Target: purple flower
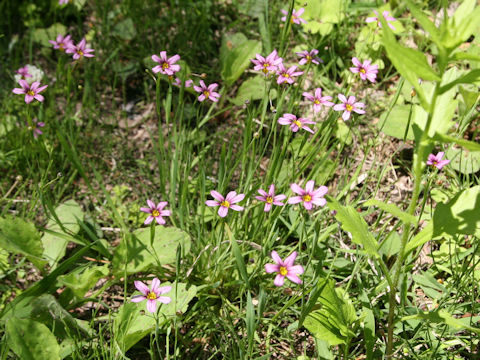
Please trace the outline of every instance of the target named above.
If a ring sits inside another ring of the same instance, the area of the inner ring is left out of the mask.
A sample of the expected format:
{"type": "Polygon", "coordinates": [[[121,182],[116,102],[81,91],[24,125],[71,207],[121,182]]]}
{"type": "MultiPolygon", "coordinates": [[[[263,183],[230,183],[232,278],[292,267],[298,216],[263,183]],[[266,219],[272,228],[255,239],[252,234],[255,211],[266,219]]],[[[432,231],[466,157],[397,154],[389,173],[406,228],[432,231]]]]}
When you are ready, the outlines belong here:
{"type": "Polygon", "coordinates": [[[254,65],[254,70],[257,71],[261,71],[267,76],[270,71],[276,72],[278,66],[282,63],[283,59],[279,57],[278,57],[276,48],[274,51],[265,58],[259,54],[256,54],[256,59],[251,59],[255,66],[254,65]]]}
{"type": "Polygon", "coordinates": [[[73,60],[77,60],[83,57],[94,57],[94,55],[90,53],[96,50],[89,48],[86,47],[86,39],[84,38],[76,45],[74,45],[73,42],[70,46],[66,48],[66,53],[73,54],[73,60]]]}
{"type": "Polygon", "coordinates": [[[74,43],[73,42],[70,35],[63,37],[61,34],[57,35],[56,40],[49,40],[49,41],[53,46],[54,44],[54,49],[59,49],[60,51],[64,51],[70,47],[74,47],[74,43]]]}
{"type": "Polygon", "coordinates": [[[315,121],[313,121],[303,118],[297,118],[295,115],[287,113],[286,114],[282,114],[284,115],[278,119],[278,123],[282,125],[290,125],[290,128],[292,132],[296,132],[301,128],[313,134],[316,133],[312,129],[305,125],[308,124],[315,124],[315,121]]]}
{"type": "Polygon", "coordinates": [[[276,251],[272,251],[271,256],[275,264],[265,264],[265,271],[268,273],[277,273],[274,281],[274,285],[278,287],[283,286],[285,278],[286,277],[291,281],[297,284],[301,284],[302,280],[297,276],[304,273],[304,268],[300,265],[293,265],[297,256],[297,252],[292,252],[283,262],[282,260],[276,251]]]}
{"type": "Polygon", "coordinates": [[[265,202],[264,211],[267,212],[271,211],[272,205],[282,206],[285,204],[280,201],[286,199],[286,195],[282,194],[278,195],[275,195],[275,188],[274,184],[271,184],[268,193],[262,189],[257,190],[259,191],[257,192],[261,194],[261,196],[256,196],[256,199],[265,202]]]}
{"type": "Polygon", "coordinates": [[[310,179],[306,184],[305,190],[298,185],[294,183],[290,186],[291,190],[300,196],[295,196],[289,199],[288,202],[290,204],[296,204],[302,202],[306,210],[311,210],[313,207],[313,205],[322,207],[327,204],[324,196],[327,193],[328,189],[326,186],[321,186],[314,191],[314,181],[310,179]]]}
{"type": "MultiPolygon", "coordinates": [[[[174,83],[173,81],[173,85],[180,87],[182,86],[182,82],[180,78],[176,77],[174,83]]],[[[187,88],[192,86],[193,85],[193,81],[191,80],[186,80],[183,86],[187,88]]]]}
{"type": "Polygon", "coordinates": [[[430,154],[429,154],[427,162],[426,161],[427,165],[435,166],[438,170],[440,170],[451,161],[447,159],[443,160],[444,152],[440,152],[436,154],[438,155],[430,154]]]}
{"type": "Polygon", "coordinates": [[[305,51],[298,52],[295,54],[301,58],[299,62],[300,66],[308,63],[313,63],[317,65],[321,62],[323,62],[323,60],[322,60],[315,55],[317,55],[319,51],[316,49],[314,49],[309,52],[305,50],[305,51]]]}
{"type": "MultiPolygon", "coordinates": [[[[304,13],[304,8],[300,8],[297,12],[293,9],[290,21],[293,25],[294,22],[295,24],[308,23],[303,19],[299,17],[304,13]]],[[[285,16],[284,15],[281,19],[281,21],[286,22],[287,17],[289,12],[283,9],[281,11],[285,16]]]]}
{"type": "Polygon", "coordinates": [[[202,79],[201,81],[200,79],[200,86],[193,86],[195,91],[201,94],[198,98],[199,101],[202,102],[206,99],[208,99],[212,101],[213,102],[218,102],[220,95],[220,94],[214,91],[218,86],[218,84],[216,83],[211,84],[207,87],[202,79]]]}
{"type": "Polygon", "coordinates": [[[148,288],[147,285],[140,281],[134,281],[135,288],[143,294],[141,295],[136,295],[131,298],[131,301],[136,303],[142,301],[147,300],[147,310],[151,313],[156,313],[156,305],[157,301],[162,303],[167,304],[171,302],[171,298],[166,296],[160,296],[171,291],[172,287],[168,286],[159,287],[161,281],[157,278],[154,278],[151,284],[151,289],[148,288]]]}
{"type": "Polygon", "coordinates": [[[46,125],[45,124],[44,122],[38,122],[37,118],[34,118],[30,127],[27,122],[28,129],[32,131],[33,133],[34,138],[37,139],[39,135],[43,134],[43,132],[38,128],[42,128],[46,125]]]}
{"type": "Polygon", "coordinates": [[[142,207],[139,209],[143,212],[151,214],[149,215],[143,224],[147,225],[149,224],[155,219],[158,224],[163,225],[166,223],[164,219],[163,220],[163,216],[170,216],[172,211],[168,210],[163,210],[166,205],[167,207],[168,203],[169,202],[159,202],[157,206],[153,201],[147,199],[147,203],[149,207],[142,207]]]}
{"type": "Polygon", "coordinates": [[[284,83],[293,84],[295,80],[294,77],[297,77],[303,74],[303,71],[297,71],[296,73],[297,66],[291,66],[288,70],[284,67],[283,63],[280,63],[278,67],[277,75],[278,75],[277,83],[280,84],[284,83]]]}
{"type": "MultiPolygon", "coordinates": [[[[389,11],[383,11],[383,13],[382,14],[386,21],[389,27],[393,30],[395,30],[395,27],[389,22],[391,21],[395,21],[397,20],[393,17],[389,16],[389,11]]],[[[379,16],[378,11],[374,10],[376,17],[368,17],[366,20],[367,23],[376,22],[377,22],[377,24],[381,29],[382,25],[378,18],[379,16]]]]}
{"type": "Polygon", "coordinates": [[[314,103],[314,112],[316,113],[320,111],[323,104],[324,107],[325,106],[330,107],[334,105],[334,103],[328,100],[332,100],[332,96],[323,96],[322,98],[322,89],[320,88],[316,88],[314,94],[314,96],[306,92],[302,94],[306,99],[314,103]]]}
{"type": "Polygon", "coordinates": [[[355,57],[353,58],[352,59],[352,63],[356,66],[354,67],[350,67],[350,71],[353,73],[359,73],[362,80],[368,80],[373,83],[376,81],[376,77],[378,72],[378,65],[371,65],[371,61],[370,60],[366,60],[362,63],[355,57]]]}
{"type": "Polygon", "coordinates": [[[366,112],[360,108],[366,107],[365,106],[365,104],[360,102],[355,102],[356,99],[355,96],[350,96],[347,101],[347,99],[343,94],[339,94],[338,97],[342,102],[341,104],[337,104],[332,108],[336,111],[344,111],[342,115],[342,118],[346,121],[350,118],[351,114],[352,110],[353,111],[359,114],[363,114],[366,112]]]}
{"type": "Polygon", "coordinates": [[[160,73],[165,75],[172,76],[181,69],[180,65],[175,64],[181,57],[177,54],[167,59],[167,51],[160,51],[160,58],[156,55],[152,55],[152,60],[160,64],[151,69],[155,73],[161,72],[160,73]]]}
{"type": "Polygon", "coordinates": [[[28,77],[32,77],[32,76],[28,71],[28,66],[25,66],[20,68],[15,72],[18,74],[20,74],[22,79],[24,79],[28,77]]]}
{"type": "Polygon", "coordinates": [[[25,80],[21,79],[20,78],[19,83],[22,87],[23,88],[15,88],[11,91],[16,94],[25,94],[25,102],[28,104],[32,102],[35,99],[41,102],[43,102],[45,98],[41,95],[39,93],[45,90],[48,86],[49,85],[45,85],[40,87],[39,88],[40,84],[39,82],[33,82],[30,86],[25,80]]]}
{"type": "Polygon", "coordinates": [[[243,200],[245,196],[244,194],[238,194],[234,191],[229,192],[225,198],[218,192],[213,189],[210,193],[215,200],[207,200],[205,205],[212,207],[220,206],[218,213],[219,217],[224,217],[228,214],[228,210],[231,209],[237,211],[242,211],[245,209],[242,207],[234,204],[239,202],[243,200]]]}

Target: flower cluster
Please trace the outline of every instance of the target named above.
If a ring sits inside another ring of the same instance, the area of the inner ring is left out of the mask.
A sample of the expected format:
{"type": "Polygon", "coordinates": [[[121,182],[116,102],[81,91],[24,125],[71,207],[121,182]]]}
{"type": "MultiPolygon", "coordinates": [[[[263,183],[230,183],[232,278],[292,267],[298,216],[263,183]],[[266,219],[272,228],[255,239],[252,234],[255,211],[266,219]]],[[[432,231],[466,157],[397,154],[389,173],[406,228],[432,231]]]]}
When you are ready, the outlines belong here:
{"type": "Polygon", "coordinates": [[[84,38],[77,44],[75,44],[70,35],[63,36],[63,35],[58,34],[56,40],[48,40],[53,45],[54,49],[59,50],[68,54],[72,54],[73,60],[78,60],[84,57],[93,57],[96,55],[92,54],[95,50],[87,46],[86,39],[84,38]]]}
{"type": "Polygon", "coordinates": [[[14,76],[15,80],[18,84],[19,80],[25,80],[28,84],[32,84],[34,82],[40,82],[44,76],[44,72],[40,69],[32,65],[28,64],[23,67],[19,68],[16,72],[14,76]]]}

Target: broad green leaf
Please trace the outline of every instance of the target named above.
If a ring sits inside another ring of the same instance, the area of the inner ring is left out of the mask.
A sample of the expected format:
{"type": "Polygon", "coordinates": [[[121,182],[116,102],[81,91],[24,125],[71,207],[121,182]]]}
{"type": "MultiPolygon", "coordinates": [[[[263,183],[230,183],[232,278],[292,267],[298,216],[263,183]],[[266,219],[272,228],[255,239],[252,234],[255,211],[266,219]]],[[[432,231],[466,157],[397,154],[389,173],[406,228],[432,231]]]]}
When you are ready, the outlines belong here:
{"type": "Polygon", "coordinates": [[[55,23],[48,28],[44,28],[33,30],[32,37],[33,41],[38,43],[44,46],[49,47],[53,46],[49,42],[49,40],[55,40],[58,34],[65,35],[67,32],[66,28],[63,24],[59,23],[55,23]]]}
{"type": "Polygon", "coordinates": [[[68,274],[60,276],[57,281],[62,285],[63,285],[72,290],[73,294],[79,299],[83,298],[87,291],[91,289],[99,280],[109,274],[109,270],[107,264],[102,266],[94,266],[78,267],[68,274]]]}
{"type": "Polygon", "coordinates": [[[451,58],[454,60],[465,60],[480,61],[480,55],[475,54],[466,52],[457,52],[453,54],[451,58]]]}
{"type": "Polygon", "coordinates": [[[425,30],[429,33],[432,39],[437,45],[440,44],[440,34],[439,30],[431,20],[427,16],[423,11],[416,7],[416,5],[410,0],[406,0],[406,2],[410,11],[415,18],[420,24],[423,28],[425,30]]]}
{"type": "Polygon", "coordinates": [[[12,253],[25,255],[37,268],[42,269],[46,263],[42,258],[43,250],[40,235],[33,224],[27,222],[20,218],[6,217],[8,218],[0,218],[0,247],[12,253]]]}
{"type": "Polygon", "coordinates": [[[441,86],[440,90],[440,94],[442,94],[447,91],[449,90],[456,85],[461,84],[470,84],[476,82],[480,79],[480,69],[475,69],[470,71],[466,74],[460,77],[455,80],[450,82],[445,85],[441,86]]]}
{"type": "MultiPolygon", "coordinates": [[[[323,36],[328,35],[333,29],[335,24],[341,23],[345,16],[345,5],[344,0],[333,1],[323,0],[319,0],[315,1],[309,2],[308,6],[304,7],[305,11],[301,18],[307,19],[307,23],[302,25],[302,26],[305,31],[309,31],[313,33],[319,33],[323,36]]],[[[299,8],[303,6],[304,2],[296,0],[296,8],[299,8]]]]}
{"type": "Polygon", "coordinates": [[[114,274],[123,276],[125,270],[127,274],[132,274],[150,269],[157,266],[158,262],[162,265],[174,263],[176,259],[176,253],[177,247],[181,244],[184,254],[189,252],[191,244],[191,238],[186,232],[174,227],[165,227],[158,225],[155,228],[155,236],[153,242],[153,250],[150,244],[151,241],[150,236],[150,227],[135,230],[131,236],[123,238],[120,244],[116,249],[112,262],[114,274]]]}
{"type": "Polygon", "coordinates": [[[398,254],[400,250],[401,244],[401,238],[399,234],[395,231],[393,231],[382,241],[378,250],[381,255],[384,255],[388,257],[398,254]]]}
{"type": "Polygon", "coordinates": [[[351,338],[356,335],[352,330],[353,324],[357,319],[355,309],[345,293],[339,289],[335,289],[335,282],[332,280],[321,279],[317,285],[321,290],[317,303],[321,308],[308,314],[303,324],[315,338],[326,341],[332,346],[346,343],[347,338],[351,338]]]}
{"type": "Polygon", "coordinates": [[[437,204],[433,218],[433,237],[447,235],[460,235],[460,234],[480,236],[480,185],[461,191],[447,203],[443,203],[437,204]]]}
{"type": "Polygon", "coordinates": [[[136,35],[135,27],[132,19],[130,18],[126,18],[120,22],[115,25],[112,33],[117,36],[124,40],[132,40],[136,35]]]}
{"type": "MultiPolygon", "coordinates": [[[[128,301],[121,306],[114,320],[114,328],[115,338],[121,350],[126,351],[134,345],[145,336],[154,331],[155,331],[155,320],[152,314],[146,310],[146,301],[135,303],[128,301]]],[[[159,328],[168,322],[179,313],[184,313],[187,311],[189,302],[196,296],[196,288],[193,284],[187,291],[185,283],[172,284],[167,282],[160,285],[163,286],[172,286],[171,292],[163,295],[171,298],[173,300],[168,304],[162,304],[157,302],[158,315],[159,319],[159,328]]]]}
{"type": "Polygon", "coordinates": [[[377,249],[378,247],[377,242],[371,233],[369,232],[367,223],[365,221],[355,209],[351,206],[342,206],[336,200],[331,197],[328,197],[328,202],[329,208],[336,211],[335,217],[341,224],[343,230],[351,233],[353,242],[363,246],[367,254],[377,257],[379,256],[377,249]]]}
{"type": "Polygon", "coordinates": [[[465,148],[466,150],[479,152],[480,150],[480,144],[475,142],[471,141],[465,139],[447,135],[436,133],[432,140],[434,140],[439,142],[448,144],[449,143],[454,143],[465,148]]]}
{"type": "Polygon", "coordinates": [[[405,321],[413,319],[418,319],[423,321],[427,321],[431,323],[442,323],[447,325],[455,330],[455,331],[466,330],[476,333],[478,335],[480,335],[480,328],[473,327],[465,323],[459,319],[453,317],[453,315],[442,309],[428,312],[420,312],[414,315],[404,317],[400,320],[405,321]]]}
{"type": "Polygon", "coordinates": [[[9,346],[18,357],[23,360],[60,360],[60,348],[55,337],[48,328],[48,327],[43,324],[33,320],[16,318],[12,317],[6,323],[6,331],[7,342],[9,346]]]}
{"type": "Polygon", "coordinates": [[[388,204],[382,201],[381,201],[373,199],[367,201],[362,205],[367,206],[375,206],[393,215],[404,222],[405,223],[409,223],[416,224],[417,220],[415,216],[409,214],[403,211],[393,204],[388,204]]]}
{"type": "Polygon", "coordinates": [[[454,148],[450,147],[445,153],[445,158],[452,161],[447,165],[453,169],[463,174],[471,174],[475,173],[480,170],[480,151],[468,151],[461,148],[454,148]]]}
{"type": "Polygon", "coordinates": [[[480,7],[476,5],[476,0],[464,0],[461,5],[457,9],[453,17],[449,23],[449,30],[454,34],[453,37],[454,42],[447,44],[449,48],[457,47],[458,46],[469,38],[480,26],[478,20],[480,17],[480,7]]]}
{"type": "Polygon", "coordinates": [[[235,98],[231,100],[235,105],[240,106],[244,104],[247,100],[249,101],[262,99],[265,95],[266,80],[264,76],[255,76],[257,77],[250,78],[243,82],[239,88],[237,94],[235,98]]]}
{"type": "Polygon", "coordinates": [[[261,52],[261,43],[256,40],[248,40],[242,33],[237,33],[233,35],[224,35],[220,52],[221,74],[223,80],[229,85],[233,84],[251,64],[251,59],[255,57],[256,54],[261,52]]]}
{"type": "Polygon", "coordinates": [[[88,325],[87,321],[76,319],[60,305],[54,296],[49,294],[44,294],[32,300],[32,310],[28,317],[31,319],[42,323],[51,329],[58,338],[65,339],[75,337],[80,337],[93,334],[93,330],[88,325]]]}
{"type": "MultiPolygon", "coordinates": [[[[84,214],[78,203],[73,200],[69,200],[55,208],[55,213],[61,224],[57,223],[55,217],[51,217],[48,222],[46,228],[49,230],[59,233],[72,234],[76,234],[80,229],[78,222],[83,220],[84,214]]],[[[55,268],[58,263],[65,255],[65,253],[68,242],[65,238],[61,237],[49,232],[45,232],[42,238],[43,247],[44,247],[43,255],[49,262],[52,268],[55,268]]]]}
{"type": "Polygon", "coordinates": [[[418,234],[413,237],[413,239],[408,242],[405,249],[405,254],[407,254],[411,251],[415,250],[417,247],[421,246],[432,239],[433,233],[433,223],[431,220],[418,234]]]}
{"type": "Polygon", "coordinates": [[[406,139],[410,140],[414,140],[414,135],[412,129],[412,125],[414,121],[413,107],[406,105],[395,105],[390,112],[386,111],[380,116],[380,120],[377,125],[381,131],[390,136],[400,139],[404,139],[407,127],[408,126],[408,131],[406,135],[406,139]],[[410,118],[410,124],[409,121],[409,116],[410,118]]]}

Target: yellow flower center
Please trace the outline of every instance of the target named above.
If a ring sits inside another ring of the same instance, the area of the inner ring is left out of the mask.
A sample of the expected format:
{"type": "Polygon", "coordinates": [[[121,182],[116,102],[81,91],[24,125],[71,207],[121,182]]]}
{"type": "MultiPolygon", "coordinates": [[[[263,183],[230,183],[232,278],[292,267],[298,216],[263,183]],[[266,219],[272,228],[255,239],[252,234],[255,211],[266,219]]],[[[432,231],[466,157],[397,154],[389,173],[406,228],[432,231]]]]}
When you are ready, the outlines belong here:
{"type": "Polygon", "coordinates": [[[316,105],[320,104],[320,102],[317,98],[315,101],[314,99],[314,104],[318,104],[316,105]]]}
{"type": "Polygon", "coordinates": [[[303,126],[302,125],[298,120],[294,120],[293,123],[299,127],[303,126]]]}
{"type": "Polygon", "coordinates": [[[312,59],[313,58],[309,55],[307,55],[306,58],[309,63],[312,59]]]}
{"type": "Polygon", "coordinates": [[[289,74],[287,73],[285,73],[284,72],[283,77],[288,78],[289,78],[289,74]]]}
{"type": "Polygon", "coordinates": [[[273,198],[270,196],[269,195],[266,199],[266,201],[268,204],[272,204],[273,202],[273,198]]]}
{"type": "Polygon", "coordinates": [[[35,94],[32,90],[28,90],[27,93],[27,94],[31,96],[35,96],[35,94]]]}
{"type": "Polygon", "coordinates": [[[146,297],[147,297],[148,300],[153,300],[157,299],[157,295],[152,291],[148,293],[146,297]]]}
{"type": "Polygon", "coordinates": [[[78,51],[77,53],[81,56],[85,55],[84,54],[83,51],[79,50],[78,51]]]}
{"type": "Polygon", "coordinates": [[[221,206],[224,207],[228,208],[230,207],[230,203],[227,201],[225,200],[221,202],[221,206]]]}
{"type": "Polygon", "coordinates": [[[437,165],[439,163],[436,161],[437,160],[433,161],[433,165],[437,165]]]}
{"type": "Polygon", "coordinates": [[[346,105],[346,109],[349,113],[350,112],[353,110],[353,106],[349,104],[346,105]]]}
{"type": "Polygon", "coordinates": [[[307,194],[308,195],[304,195],[303,197],[303,201],[306,202],[310,202],[312,200],[311,196],[307,194]]]}
{"type": "Polygon", "coordinates": [[[365,74],[366,72],[364,68],[361,68],[360,71],[361,73],[365,74]]]}
{"type": "Polygon", "coordinates": [[[210,93],[208,92],[210,91],[204,91],[203,93],[206,98],[209,98],[210,93]]]}
{"type": "Polygon", "coordinates": [[[152,216],[156,217],[160,216],[160,215],[159,211],[155,209],[155,210],[152,211],[152,216]]]}
{"type": "Polygon", "coordinates": [[[164,70],[169,68],[169,64],[165,62],[162,64],[162,69],[164,70]]]}
{"type": "Polygon", "coordinates": [[[282,265],[279,269],[279,273],[283,276],[286,276],[288,272],[287,268],[283,266],[282,265]]]}
{"type": "Polygon", "coordinates": [[[59,46],[59,50],[64,51],[64,45],[62,42],[59,46]]]}
{"type": "Polygon", "coordinates": [[[292,14],[290,22],[293,24],[295,19],[297,18],[295,17],[297,16],[293,15],[292,14]]]}

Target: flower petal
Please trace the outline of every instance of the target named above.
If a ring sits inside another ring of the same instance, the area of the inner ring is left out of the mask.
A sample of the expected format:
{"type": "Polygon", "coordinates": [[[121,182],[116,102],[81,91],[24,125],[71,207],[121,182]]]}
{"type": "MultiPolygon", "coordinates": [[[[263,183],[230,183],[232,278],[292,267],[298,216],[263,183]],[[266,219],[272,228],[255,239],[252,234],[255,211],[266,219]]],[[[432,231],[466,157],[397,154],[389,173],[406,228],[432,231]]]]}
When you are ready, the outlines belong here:
{"type": "Polygon", "coordinates": [[[141,281],[134,281],[134,286],[135,284],[136,289],[146,296],[150,291],[147,285],[145,284],[141,281]]]}
{"type": "Polygon", "coordinates": [[[152,300],[148,299],[147,302],[147,310],[151,313],[155,313],[156,311],[156,300],[152,300]]]}
{"type": "Polygon", "coordinates": [[[298,252],[294,251],[285,259],[284,263],[287,268],[288,268],[294,265],[293,264],[297,256],[297,253],[298,252]]]}
{"type": "Polygon", "coordinates": [[[220,206],[218,210],[218,215],[223,218],[228,214],[228,208],[223,206],[220,206]]]}
{"type": "Polygon", "coordinates": [[[170,303],[172,299],[169,297],[163,296],[161,296],[157,298],[158,301],[164,304],[168,304],[170,303]]]}
{"type": "Polygon", "coordinates": [[[279,287],[283,286],[284,282],[285,276],[281,275],[282,274],[277,274],[276,278],[275,276],[274,285],[278,287],[279,287]]]}
{"type": "Polygon", "coordinates": [[[278,272],[279,270],[279,265],[275,264],[265,264],[265,271],[268,273],[278,272]]]}
{"type": "Polygon", "coordinates": [[[141,295],[137,295],[133,296],[130,300],[130,301],[135,303],[143,301],[147,299],[145,296],[141,295]]]}

